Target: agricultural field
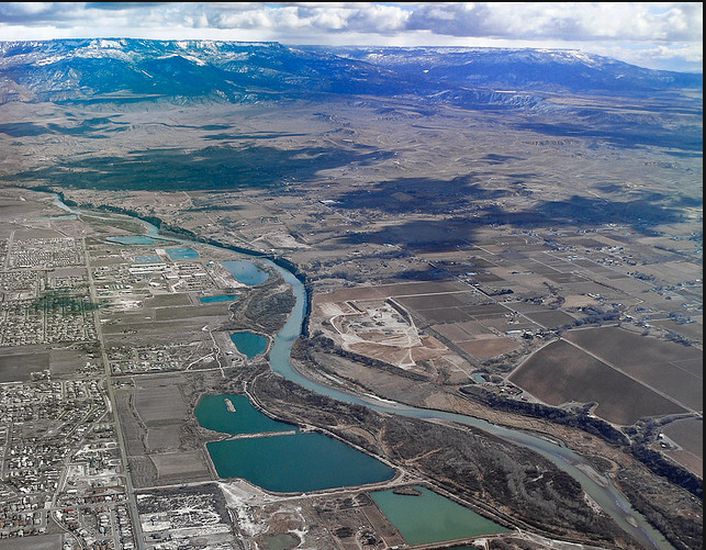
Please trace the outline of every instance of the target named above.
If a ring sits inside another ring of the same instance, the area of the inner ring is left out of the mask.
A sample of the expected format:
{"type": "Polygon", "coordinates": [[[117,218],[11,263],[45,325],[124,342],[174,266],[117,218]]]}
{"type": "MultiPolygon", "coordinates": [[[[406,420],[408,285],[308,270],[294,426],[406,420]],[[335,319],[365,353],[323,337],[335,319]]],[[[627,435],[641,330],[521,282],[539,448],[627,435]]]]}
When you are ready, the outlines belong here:
{"type": "Polygon", "coordinates": [[[661,432],[680,447],[678,450],[672,450],[665,452],[669,457],[683,465],[698,476],[703,478],[703,418],[691,418],[675,421],[667,425],[661,432]]]}
{"type": "Polygon", "coordinates": [[[686,324],[680,324],[670,319],[652,321],[652,325],[656,326],[665,330],[676,333],[703,345],[703,316],[695,317],[694,322],[686,324]]]}
{"type": "Polygon", "coordinates": [[[100,371],[100,354],[96,344],[76,344],[69,346],[54,347],[33,345],[16,349],[0,348],[0,383],[13,382],[24,382],[49,376],[56,380],[66,379],[79,375],[92,375],[100,371]]]}
{"type": "Polygon", "coordinates": [[[522,345],[519,341],[504,337],[491,337],[487,338],[480,338],[470,341],[458,343],[458,345],[461,349],[474,357],[481,359],[488,359],[502,355],[519,349],[522,345]]]}
{"type": "Polygon", "coordinates": [[[559,327],[573,324],[575,322],[575,318],[562,311],[553,311],[538,311],[525,313],[527,317],[545,328],[550,329],[558,328],[559,327]]]}
{"type": "Polygon", "coordinates": [[[202,479],[209,476],[209,471],[202,452],[200,451],[180,451],[166,453],[152,454],[150,457],[157,470],[157,476],[159,480],[180,479],[186,478],[191,479],[202,479]]]}
{"type": "Polygon", "coordinates": [[[46,535],[29,537],[25,538],[3,539],[2,544],[4,550],[60,550],[62,547],[62,535],[58,534],[54,534],[52,535],[46,535]]]}
{"type": "Polygon", "coordinates": [[[31,374],[43,371],[48,370],[49,366],[49,353],[45,352],[44,353],[26,354],[14,354],[0,355],[0,383],[26,381],[31,380],[31,374]]]}
{"type": "Polygon", "coordinates": [[[657,339],[614,327],[570,331],[564,336],[570,342],[628,376],[666,396],[686,409],[697,412],[703,410],[703,352],[699,349],[657,339]]]}
{"type": "Polygon", "coordinates": [[[207,460],[197,443],[185,430],[190,410],[189,401],[181,391],[190,384],[181,377],[141,375],[133,384],[120,386],[116,393],[116,400],[126,445],[126,450],[133,474],[133,481],[137,487],[155,485],[158,481],[166,483],[176,480],[202,480],[211,478],[207,460]]]}
{"type": "Polygon", "coordinates": [[[546,346],[533,355],[510,376],[509,380],[543,402],[553,405],[596,402],[595,414],[613,423],[620,425],[629,425],[644,417],[687,412],[683,408],[589,354],[575,347],[567,341],[560,340],[546,346]]]}

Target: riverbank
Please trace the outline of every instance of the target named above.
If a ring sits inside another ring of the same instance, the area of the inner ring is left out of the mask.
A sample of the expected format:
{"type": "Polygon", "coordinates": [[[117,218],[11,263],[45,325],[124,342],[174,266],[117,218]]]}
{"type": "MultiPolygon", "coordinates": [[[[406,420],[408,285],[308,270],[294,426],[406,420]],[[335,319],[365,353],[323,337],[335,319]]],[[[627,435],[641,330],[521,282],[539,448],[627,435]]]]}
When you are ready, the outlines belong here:
{"type": "Polygon", "coordinates": [[[366,407],[379,412],[416,418],[422,420],[436,420],[449,421],[475,427],[514,444],[534,451],[548,459],[572,478],[580,483],[583,488],[622,528],[647,546],[659,548],[670,548],[666,542],[641,515],[634,511],[623,495],[611,483],[607,488],[599,486],[577,468],[575,464],[587,464],[585,460],[571,450],[554,445],[543,439],[532,435],[496,425],[474,418],[457,414],[439,412],[396,404],[388,405],[336,390],[302,376],[293,369],[289,359],[292,346],[299,336],[306,336],[307,319],[310,312],[311,288],[305,283],[306,277],[295,265],[293,269],[286,269],[292,264],[287,260],[277,260],[270,255],[257,251],[252,251],[212,240],[196,238],[192,240],[269,261],[279,270],[286,282],[292,285],[296,299],[295,307],[285,325],[277,335],[270,354],[270,364],[273,371],[311,391],[350,404],[366,407]],[[625,520],[626,514],[635,518],[639,525],[637,529],[625,520]]]}

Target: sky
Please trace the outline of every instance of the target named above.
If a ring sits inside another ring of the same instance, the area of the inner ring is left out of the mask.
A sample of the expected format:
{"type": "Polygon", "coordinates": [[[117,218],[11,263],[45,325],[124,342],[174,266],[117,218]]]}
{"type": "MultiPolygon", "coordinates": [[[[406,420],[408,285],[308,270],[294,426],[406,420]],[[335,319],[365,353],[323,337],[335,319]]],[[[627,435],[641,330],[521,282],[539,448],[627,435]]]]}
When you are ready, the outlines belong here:
{"type": "Polygon", "coordinates": [[[257,41],[277,41],[286,44],[393,46],[452,46],[534,48],[570,48],[612,57],[649,68],[702,72],[703,32],[703,8],[701,3],[605,3],[459,2],[455,3],[331,2],[228,3],[224,2],[186,3],[135,2],[131,3],[91,2],[4,2],[0,4],[0,40],[41,40],[59,38],[124,37],[163,39],[203,39],[257,41]]]}

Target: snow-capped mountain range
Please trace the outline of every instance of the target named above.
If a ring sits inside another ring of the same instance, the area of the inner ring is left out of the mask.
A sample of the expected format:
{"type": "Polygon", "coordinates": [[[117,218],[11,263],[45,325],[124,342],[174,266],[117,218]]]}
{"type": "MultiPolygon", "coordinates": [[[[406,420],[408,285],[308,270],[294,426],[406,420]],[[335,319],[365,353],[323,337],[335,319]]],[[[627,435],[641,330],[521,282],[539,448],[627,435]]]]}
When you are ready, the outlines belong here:
{"type": "Polygon", "coordinates": [[[162,41],[135,39],[70,39],[46,41],[0,42],[0,102],[19,101],[44,101],[147,100],[157,98],[192,100],[250,101],[278,97],[306,98],[320,94],[347,94],[396,96],[502,98],[509,93],[543,93],[569,91],[575,93],[605,93],[642,96],[682,89],[702,88],[702,75],[649,70],[608,58],[573,50],[450,48],[408,48],[288,46],[272,42],[162,41]]]}

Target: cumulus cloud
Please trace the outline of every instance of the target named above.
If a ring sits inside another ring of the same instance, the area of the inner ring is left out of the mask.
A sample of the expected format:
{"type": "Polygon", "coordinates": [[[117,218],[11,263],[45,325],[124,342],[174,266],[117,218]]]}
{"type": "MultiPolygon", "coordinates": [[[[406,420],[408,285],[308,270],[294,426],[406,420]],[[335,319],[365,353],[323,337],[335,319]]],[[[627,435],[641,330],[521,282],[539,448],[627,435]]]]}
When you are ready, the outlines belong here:
{"type": "Polygon", "coordinates": [[[702,41],[702,6],[699,2],[667,5],[632,3],[451,3],[419,6],[412,11],[407,28],[429,30],[439,34],[462,36],[510,37],[527,39],[548,38],[579,41],[604,39],[670,41],[702,41]]]}
{"type": "Polygon", "coordinates": [[[56,22],[77,17],[83,11],[82,6],[70,3],[38,2],[6,2],[0,4],[0,22],[5,23],[19,23],[27,25],[33,25],[56,22]]]}
{"type": "Polygon", "coordinates": [[[383,4],[318,4],[307,3],[284,5],[274,8],[263,7],[262,5],[248,5],[236,4],[229,6],[209,4],[202,7],[203,11],[212,27],[222,29],[231,29],[252,28],[275,29],[283,33],[304,30],[309,31],[387,33],[404,31],[411,12],[401,7],[383,4]]]}
{"type": "Polygon", "coordinates": [[[152,38],[187,38],[259,40],[277,40],[288,43],[391,45],[515,45],[546,47],[577,47],[598,53],[609,50],[626,53],[625,60],[643,59],[652,64],[663,62],[698,68],[701,62],[703,10],[701,3],[584,3],[562,2],[546,3],[514,2],[498,3],[470,2],[431,3],[343,2],[228,3],[224,2],[193,3],[145,2],[121,3],[0,2],[0,39],[117,36],[152,38]]]}

